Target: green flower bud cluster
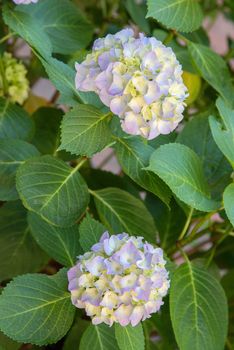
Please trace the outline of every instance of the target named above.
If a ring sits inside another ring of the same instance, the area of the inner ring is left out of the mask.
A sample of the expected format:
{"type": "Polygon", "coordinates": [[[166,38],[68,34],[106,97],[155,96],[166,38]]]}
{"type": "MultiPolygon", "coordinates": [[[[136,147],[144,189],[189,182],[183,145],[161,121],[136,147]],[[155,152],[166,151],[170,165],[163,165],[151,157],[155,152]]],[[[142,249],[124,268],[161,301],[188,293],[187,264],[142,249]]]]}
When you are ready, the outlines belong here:
{"type": "Polygon", "coordinates": [[[24,65],[14,57],[13,58],[11,53],[5,52],[1,58],[0,56],[0,96],[4,96],[9,98],[13,102],[20,103],[18,104],[23,104],[26,99],[27,99],[29,90],[29,82],[26,76],[27,75],[27,71],[24,65]]]}

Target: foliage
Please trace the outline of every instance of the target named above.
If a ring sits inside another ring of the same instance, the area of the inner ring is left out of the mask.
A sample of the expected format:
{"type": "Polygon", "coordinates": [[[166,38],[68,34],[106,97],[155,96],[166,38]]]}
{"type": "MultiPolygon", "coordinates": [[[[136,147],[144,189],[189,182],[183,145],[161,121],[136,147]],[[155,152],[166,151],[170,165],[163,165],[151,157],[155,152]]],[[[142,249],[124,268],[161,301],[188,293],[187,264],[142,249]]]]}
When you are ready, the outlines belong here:
{"type": "Polygon", "coordinates": [[[23,349],[22,344],[29,344],[30,349],[52,349],[75,350],[92,348],[96,350],[177,350],[230,350],[234,348],[233,316],[234,278],[234,90],[230,60],[233,56],[233,43],[229,39],[227,52],[224,56],[214,52],[202,24],[204,18],[214,20],[220,12],[230,20],[234,20],[232,1],[223,1],[221,5],[212,0],[98,0],[39,0],[28,5],[15,5],[12,0],[1,1],[0,43],[0,309],[0,350],[23,349]],[[94,39],[118,32],[125,27],[132,27],[136,32],[141,31],[148,36],[155,37],[173,50],[184,71],[183,78],[189,93],[183,119],[176,130],[167,135],[160,135],[149,141],[140,136],[127,135],[121,128],[120,120],[102,102],[94,92],[77,91],[75,83],[75,62],[82,62],[91,49],[94,39]],[[169,294],[159,312],[135,327],[117,324],[110,327],[104,324],[93,325],[85,313],[73,307],[68,289],[67,270],[75,264],[78,256],[90,250],[107,229],[112,235],[124,232],[141,237],[164,249],[171,282],[169,294]],[[53,97],[42,99],[34,95],[35,87],[42,77],[55,87],[53,97]],[[119,164],[114,175],[104,170],[110,158],[119,164]]]}

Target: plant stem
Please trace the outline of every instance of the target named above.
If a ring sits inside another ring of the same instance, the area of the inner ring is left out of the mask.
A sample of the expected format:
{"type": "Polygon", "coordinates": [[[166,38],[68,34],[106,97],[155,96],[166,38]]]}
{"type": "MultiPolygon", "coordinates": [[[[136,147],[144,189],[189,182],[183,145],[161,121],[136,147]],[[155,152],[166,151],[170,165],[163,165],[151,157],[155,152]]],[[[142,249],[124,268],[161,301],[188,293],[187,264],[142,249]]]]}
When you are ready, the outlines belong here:
{"type": "Polygon", "coordinates": [[[11,32],[9,33],[0,39],[0,44],[2,44],[3,43],[14,35],[15,35],[14,31],[12,34],[11,32]]]}
{"type": "Polygon", "coordinates": [[[2,57],[0,55],[0,76],[2,79],[2,85],[3,93],[6,97],[8,90],[8,85],[5,75],[5,68],[4,66],[2,57]]]}
{"type": "Polygon", "coordinates": [[[218,246],[218,245],[222,243],[224,239],[228,237],[230,232],[232,229],[231,225],[230,227],[229,225],[228,227],[224,234],[217,240],[212,248],[206,264],[206,267],[210,267],[209,266],[213,259],[218,246]]]}
{"type": "Polygon", "coordinates": [[[178,241],[181,241],[187,232],[188,228],[190,224],[194,209],[192,208],[190,208],[190,211],[184,226],[182,231],[178,239],[178,241]]]}
{"type": "Polygon", "coordinates": [[[170,43],[174,36],[174,32],[172,31],[171,30],[163,41],[163,44],[167,45],[166,44],[170,43]]]}
{"type": "Polygon", "coordinates": [[[203,227],[203,225],[214,213],[213,211],[212,213],[208,213],[208,214],[201,218],[201,220],[199,220],[192,230],[190,234],[191,237],[194,237],[197,233],[197,232],[202,225],[203,227]]]}
{"type": "Polygon", "coordinates": [[[87,160],[87,158],[85,157],[83,158],[81,158],[78,163],[75,167],[76,170],[79,170],[82,166],[87,160]]]}

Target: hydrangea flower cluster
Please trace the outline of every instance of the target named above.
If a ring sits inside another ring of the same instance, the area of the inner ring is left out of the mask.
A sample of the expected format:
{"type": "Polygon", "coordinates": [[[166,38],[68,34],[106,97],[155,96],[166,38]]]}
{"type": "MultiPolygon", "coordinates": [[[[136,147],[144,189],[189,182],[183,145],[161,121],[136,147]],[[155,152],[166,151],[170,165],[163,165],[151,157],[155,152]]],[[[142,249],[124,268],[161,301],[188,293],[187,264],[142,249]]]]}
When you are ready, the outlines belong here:
{"type": "Polygon", "coordinates": [[[122,128],[126,133],[134,135],[140,135],[148,139],[152,139],[156,137],[160,134],[167,134],[174,130],[182,119],[185,105],[184,100],[188,96],[187,89],[182,80],[182,69],[171,48],[165,46],[153,37],[148,38],[141,34],[135,39],[132,29],[125,29],[113,35],[109,34],[106,37],[97,39],[94,43],[92,51],[81,64],[76,63],[76,88],[81,91],[93,91],[97,93],[104,104],[109,107],[112,112],[120,117],[122,128]]]}
{"type": "Polygon", "coordinates": [[[13,102],[18,102],[16,103],[22,104],[27,99],[29,90],[29,83],[26,77],[27,71],[25,67],[22,63],[18,61],[9,53],[5,52],[1,59],[3,68],[0,72],[0,96],[8,95],[9,99],[13,102]]]}
{"type": "Polygon", "coordinates": [[[36,3],[39,1],[37,0],[13,0],[15,4],[16,3],[17,5],[24,4],[36,3]]]}
{"type": "Polygon", "coordinates": [[[155,248],[150,244],[143,241],[143,237],[138,237],[130,236],[125,233],[109,236],[108,232],[105,232],[98,243],[92,246],[91,251],[79,256],[78,263],[68,271],[69,289],[71,296],[72,303],[78,308],[85,309],[87,315],[91,317],[92,323],[96,325],[103,322],[110,326],[115,322],[119,323],[123,326],[130,324],[135,327],[140,321],[150,317],[152,313],[157,312],[163,303],[162,299],[167,293],[169,286],[169,278],[168,273],[165,267],[166,262],[163,257],[163,251],[159,248],[155,248]]]}

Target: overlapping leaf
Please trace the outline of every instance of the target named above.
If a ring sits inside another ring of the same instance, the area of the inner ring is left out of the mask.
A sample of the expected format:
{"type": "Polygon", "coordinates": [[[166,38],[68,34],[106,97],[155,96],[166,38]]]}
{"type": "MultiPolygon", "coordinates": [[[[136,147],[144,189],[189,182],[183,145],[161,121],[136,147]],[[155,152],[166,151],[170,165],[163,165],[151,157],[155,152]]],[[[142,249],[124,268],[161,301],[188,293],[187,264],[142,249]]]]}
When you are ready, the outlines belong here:
{"type": "Polygon", "coordinates": [[[39,154],[38,150],[32,145],[24,141],[20,140],[9,139],[0,140],[0,200],[4,201],[7,200],[14,200],[18,198],[18,194],[15,185],[15,178],[18,167],[22,164],[28,159],[34,156],[38,156],[39,154]]]}
{"type": "Polygon", "coordinates": [[[170,296],[170,310],[173,328],[175,333],[176,339],[181,350],[223,350],[227,332],[227,321],[228,317],[227,308],[227,303],[224,291],[216,278],[211,275],[204,269],[195,265],[188,261],[177,269],[174,274],[171,285],[170,296]]]}
{"type": "Polygon", "coordinates": [[[96,326],[91,325],[87,328],[83,335],[81,339],[79,350],[85,350],[89,349],[96,350],[119,350],[115,337],[114,327],[109,327],[105,324],[101,324],[96,326]]]}
{"type": "Polygon", "coordinates": [[[67,113],[64,117],[61,128],[61,144],[59,149],[68,151],[74,154],[90,156],[100,151],[105,147],[111,142],[111,134],[109,126],[109,115],[101,113],[98,109],[90,105],[77,105],[73,110],[67,113]]]}
{"type": "Polygon", "coordinates": [[[169,189],[161,179],[150,171],[143,170],[147,165],[148,167],[150,157],[154,150],[151,146],[145,144],[138,138],[132,138],[126,139],[117,137],[115,147],[118,159],[122,168],[127,175],[134,181],[142,187],[151,192],[160,198],[165,204],[169,205],[170,197],[171,193],[169,189]]]}
{"type": "Polygon", "coordinates": [[[203,16],[201,8],[199,3],[195,0],[148,0],[148,10],[147,17],[152,17],[168,27],[174,29],[184,32],[190,32],[196,30],[201,24],[203,16]]]}
{"type": "Polygon", "coordinates": [[[199,157],[202,162],[204,170],[205,175],[209,185],[212,195],[216,198],[220,200],[224,189],[230,182],[230,175],[232,171],[231,167],[215,143],[210,130],[209,123],[208,113],[194,115],[193,119],[187,123],[182,131],[178,136],[176,140],[178,142],[186,145],[192,149],[199,157]]]}
{"type": "Polygon", "coordinates": [[[101,220],[111,233],[117,233],[126,232],[130,234],[144,236],[148,241],[155,242],[156,236],[156,230],[154,224],[153,218],[146,208],[143,202],[130,194],[124,191],[117,188],[104,188],[106,189],[95,191],[89,191],[94,197],[95,203],[101,220]]]}
{"type": "Polygon", "coordinates": [[[38,3],[37,6],[33,5],[23,6],[17,7],[18,11],[27,12],[30,16],[37,24],[38,27],[42,28],[45,33],[49,36],[54,52],[65,54],[69,54],[87,46],[92,38],[93,27],[87,20],[77,6],[68,0],[43,0],[38,3]]]}
{"type": "Polygon", "coordinates": [[[186,146],[178,144],[167,144],[162,146],[153,153],[150,160],[150,164],[147,169],[152,171],[162,178],[176,195],[181,200],[190,206],[203,211],[211,211],[216,209],[219,207],[219,203],[211,199],[206,180],[203,171],[202,164],[198,156],[191,149],[186,146]]]}
{"type": "Polygon", "coordinates": [[[29,221],[30,229],[34,238],[40,247],[47,252],[48,255],[63,265],[68,266],[73,266],[77,260],[77,256],[81,253],[81,249],[79,243],[79,238],[78,225],[75,225],[68,228],[62,228],[54,226],[49,224],[45,221],[38,215],[32,212],[29,215],[29,221]]]}
{"type": "Polygon", "coordinates": [[[216,104],[220,114],[223,124],[219,123],[217,119],[213,116],[210,116],[209,120],[212,133],[215,142],[234,168],[234,109],[232,109],[219,97],[216,104]]]}
{"type": "Polygon", "coordinates": [[[39,271],[47,261],[48,259],[45,253],[40,248],[32,237],[27,221],[27,210],[17,201],[15,202],[10,202],[3,205],[0,209],[0,282],[4,280],[9,279],[20,274],[39,271]]]}
{"type": "Polygon", "coordinates": [[[51,56],[52,48],[51,42],[49,37],[41,27],[38,21],[29,14],[15,10],[12,10],[11,6],[5,5],[3,9],[3,17],[5,22],[11,29],[27,42],[31,46],[37,50],[43,57],[47,57],[51,56]]]}
{"type": "Polygon", "coordinates": [[[1,311],[0,318],[0,328],[6,335],[15,340],[22,342],[40,345],[55,343],[65,335],[71,326],[74,317],[75,309],[72,305],[70,299],[70,293],[66,291],[55,282],[53,278],[40,274],[28,274],[26,275],[17,277],[10,283],[7,286],[0,297],[0,307],[1,311]]]}
{"type": "Polygon", "coordinates": [[[33,132],[34,127],[33,122],[23,108],[11,103],[6,99],[0,98],[0,139],[13,138],[17,139],[28,140],[32,138],[33,132]]]}
{"type": "Polygon", "coordinates": [[[79,227],[80,239],[80,243],[84,251],[89,251],[92,246],[93,245],[99,241],[102,235],[106,230],[105,226],[103,225],[98,221],[94,219],[93,219],[88,213],[81,223],[79,227]]]}
{"type": "Polygon", "coordinates": [[[21,165],[17,173],[17,189],[24,204],[28,209],[37,213],[50,223],[60,226],[71,226],[79,219],[86,209],[89,201],[89,197],[87,185],[77,170],[77,168],[71,168],[62,161],[50,156],[43,156],[41,157],[36,157],[21,165]]]}
{"type": "Polygon", "coordinates": [[[204,45],[189,42],[188,49],[197,69],[200,73],[203,78],[230,104],[234,105],[234,89],[231,81],[231,77],[227,66],[223,58],[204,45]]]}
{"type": "Polygon", "coordinates": [[[234,226],[234,183],[232,183],[226,188],[223,195],[224,203],[225,210],[229,219],[233,226],[234,226]]]}
{"type": "Polygon", "coordinates": [[[145,342],[143,330],[141,323],[134,327],[131,326],[131,325],[123,327],[118,324],[115,325],[115,334],[120,350],[126,350],[124,349],[133,350],[144,350],[145,348],[145,342]]]}

